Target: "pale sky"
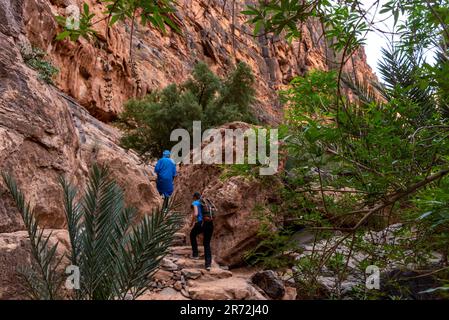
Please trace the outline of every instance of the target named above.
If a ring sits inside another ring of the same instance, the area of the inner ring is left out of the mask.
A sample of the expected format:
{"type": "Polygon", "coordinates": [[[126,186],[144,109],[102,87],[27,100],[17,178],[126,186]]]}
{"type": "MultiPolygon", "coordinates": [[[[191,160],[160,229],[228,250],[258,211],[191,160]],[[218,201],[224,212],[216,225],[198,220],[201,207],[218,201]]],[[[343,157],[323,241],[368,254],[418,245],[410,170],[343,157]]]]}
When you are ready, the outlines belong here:
{"type": "MultiPolygon", "coordinates": [[[[365,48],[368,63],[376,74],[380,77],[377,67],[378,60],[381,58],[381,47],[387,47],[391,40],[392,35],[384,34],[381,32],[375,30],[368,33],[365,48]]],[[[387,13],[381,15],[379,12],[383,4],[389,0],[380,0],[378,8],[372,6],[377,0],[363,0],[362,2],[366,9],[370,8],[369,13],[370,21],[374,16],[374,21],[376,28],[380,29],[385,32],[392,32],[394,28],[394,19],[391,14],[387,13]]],[[[427,62],[431,63],[435,57],[435,50],[429,50],[425,55],[427,62]]],[[[403,19],[400,15],[399,22],[403,19]]]]}
{"type": "MultiPolygon", "coordinates": [[[[380,75],[377,71],[377,63],[381,55],[381,47],[387,47],[389,40],[389,36],[391,40],[391,35],[385,35],[378,31],[373,31],[368,33],[366,43],[365,49],[367,57],[368,64],[372,67],[373,71],[380,75]]],[[[388,1],[386,0],[380,0],[380,4],[378,8],[374,7],[370,7],[377,1],[375,0],[363,0],[366,9],[370,8],[369,12],[370,20],[374,17],[375,26],[383,31],[387,31],[389,32],[393,31],[394,19],[390,14],[379,14],[382,5],[388,1]]]]}

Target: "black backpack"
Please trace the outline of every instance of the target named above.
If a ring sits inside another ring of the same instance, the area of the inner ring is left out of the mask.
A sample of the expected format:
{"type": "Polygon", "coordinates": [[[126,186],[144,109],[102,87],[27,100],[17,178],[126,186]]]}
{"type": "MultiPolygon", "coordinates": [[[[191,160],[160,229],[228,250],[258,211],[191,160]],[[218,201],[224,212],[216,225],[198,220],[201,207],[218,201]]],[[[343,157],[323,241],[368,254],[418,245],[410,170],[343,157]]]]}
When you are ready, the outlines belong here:
{"type": "Polygon", "coordinates": [[[207,198],[201,197],[200,202],[202,211],[203,219],[204,217],[206,221],[212,221],[214,218],[217,211],[217,209],[213,202],[207,198]]]}

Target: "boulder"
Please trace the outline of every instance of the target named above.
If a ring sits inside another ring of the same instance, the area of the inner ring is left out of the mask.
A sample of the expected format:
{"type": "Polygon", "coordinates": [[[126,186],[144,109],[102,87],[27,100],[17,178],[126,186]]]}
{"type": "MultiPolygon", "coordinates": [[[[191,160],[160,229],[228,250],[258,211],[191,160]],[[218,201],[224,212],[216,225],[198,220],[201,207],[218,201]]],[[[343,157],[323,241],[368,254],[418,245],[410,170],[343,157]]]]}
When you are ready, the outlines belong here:
{"type": "Polygon", "coordinates": [[[201,280],[205,280],[210,281],[214,280],[221,279],[229,278],[233,276],[233,274],[231,271],[220,269],[222,268],[216,268],[212,267],[210,271],[205,270],[201,270],[202,274],[201,280]]]}
{"type": "Polygon", "coordinates": [[[163,281],[168,281],[172,279],[173,273],[172,272],[161,269],[160,269],[154,274],[153,278],[156,280],[163,281]]]}
{"type": "Polygon", "coordinates": [[[177,295],[177,291],[171,288],[168,287],[163,289],[159,292],[160,295],[164,295],[168,296],[173,295],[177,295]]]}
{"type": "Polygon", "coordinates": [[[147,292],[138,298],[137,300],[190,300],[184,296],[179,292],[171,288],[167,287],[156,293],[157,292],[147,292]]]}
{"type": "Polygon", "coordinates": [[[335,276],[318,276],[317,281],[321,286],[321,293],[326,296],[331,296],[332,294],[336,294],[342,296],[342,297],[350,294],[353,288],[363,283],[363,279],[359,278],[349,275],[347,278],[341,281],[335,276]]]}
{"type": "Polygon", "coordinates": [[[178,266],[173,262],[169,259],[167,258],[163,258],[160,265],[162,269],[169,271],[174,271],[178,269],[178,266]]]}
{"type": "Polygon", "coordinates": [[[176,264],[177,264],[179,268],[204,268],[205,264],[204,260],[203,258],[196,260],[188,258],[180,258],[176,260],[176,264]]]}
{"type": "Polygon", "coordinates": [[[263,290],[270,298],[275,299],[280,299],[284,296],[285,292],[285,288],[283,283],[281,279],[277,275],[274,271],[270,270],[261,271],[256,273],[252,276],[251,281],[263,290]]]}
{"type": "Polygon", "coordinates": [[[182,269],[182,274],[188,279],[195,279],[199,278],[202,274],[201,270],[197,269],[189,269],[185,268],[187,269],[182,269]]]}
{"type": "Polygon", "coordinates": [[[188,293],[191,298],[197,300],[266,300],[253,286],[251,286],[246,279],[235,277],[216,280],[218,281],[203,282],[195,281],[193,286],[187,288],[188,293]]]}

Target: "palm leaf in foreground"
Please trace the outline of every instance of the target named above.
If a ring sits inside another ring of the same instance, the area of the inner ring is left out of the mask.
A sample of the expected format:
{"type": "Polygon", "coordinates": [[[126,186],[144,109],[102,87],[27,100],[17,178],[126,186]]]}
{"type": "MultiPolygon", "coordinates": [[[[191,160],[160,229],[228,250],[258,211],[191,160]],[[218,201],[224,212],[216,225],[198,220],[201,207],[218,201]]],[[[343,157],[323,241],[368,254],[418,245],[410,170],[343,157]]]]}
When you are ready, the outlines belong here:
{"type": "Polygon", "coordinates": [[[89,182],[84,196],[79,203],[75,204],[76,190],[66,180],[60,179],[64,191],[67,222],[72,246],[72,262],[79,266],[81,277],[81,289],[76,298],[93,299],[125,299],[129,293],[134,299],[144,293],[151,280],[151,276],[156,269],[172,241],[174,234],[179,226],[180,216],[170,210],[156,209],[151,216],[146,216],[139,222],[135,224],[136,210],[125,206],[123,191],[113,180],[109,178],[110,173],[107,168],[94,165],[91,172],[89,182]]]}
{"type": "Polygon", "coordinates": [[[19,268],[19,274],[23,280],[23,284],[28,294],[31,299],[41,299],[48,300],[57,299],[62,279],[57,271],[63,257],[58,258],[56,253],[59,241],[50,246],[51,233],[45,234],[44,229],[38,228],[38,223],[35,217],[34,211],[30,204],[26,201],[24,196],[18,188],[15,180],[8,174],[2,174],[3,179],[13,198],[29,235],[31,248],[31,253],[34,260],[31,267],[25,266],[19,268]]]}
{"type": "MultiPolygon", "coordinates": [[[[68,255],[72,265],[79,268],[80,286],[71,297],[75,299],[91,299],[95,300],[124,299],[129,295],[134,299],[143,294],[147,289],[154,273],[172,241],[174,234],[180,225],[181,219],[179,214],[170,210],[172,202],[166,210],[160,208],[136,222],[136,210],[125,206],[123,190],[110,177],[110,172],[107,168],[94,165],[91,171],[86,191],[80,201],[76,201],[77,191],[67,180],[61,177],[60,181],[64,196],[64,205],[71,247],[68,255]]],[[[3,174],[3,178],[21,214],[30,237],[32,256],[34,261],[31,267],[22,267],[21,272],[23,282],[31,299],[56,299],[60,291],[63,278],[58,275],[57,269],[61,264],[62,257],[56,255],[58,244],[50,245],[50,235],[39,228],[33,210],[19,190],[15,182],[9,175],[3,174]]]]}

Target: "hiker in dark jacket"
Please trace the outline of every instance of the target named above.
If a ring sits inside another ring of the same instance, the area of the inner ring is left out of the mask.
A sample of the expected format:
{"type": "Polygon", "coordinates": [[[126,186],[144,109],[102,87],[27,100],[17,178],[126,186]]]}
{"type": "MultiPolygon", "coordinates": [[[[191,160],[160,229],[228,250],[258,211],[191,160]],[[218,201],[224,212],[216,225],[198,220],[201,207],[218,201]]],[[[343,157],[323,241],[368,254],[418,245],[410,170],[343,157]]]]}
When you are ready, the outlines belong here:
{"type": "Polygon", "coordinates": [[[192,247],[192,259],[199,259],[197,240],[197,236],[203,232],[203,241],[205,257],[205,268],[210,271],[211,267],[212,257],[210,244],[213,232],[213,225],[212,218],[205,215],[203,215],[203,210],[201,202],[201,195],[199,192],[195,192],[193,196],[192,208],[193,210],[192,221],[193,227],[190,233],[190,239],[192,247]]]}
{"type": "Polygon", "coordinates": [[[173,181],[176,176],[177,176],[176,165],[173,159],[170,158],[170,151],[166,150],[163,153],[163,158],[159,159],[155,167],[155,172],[157,175],[157,179],[156,183],[158,192],[164,197],[164,201],[163,208],[167,208],[169,198],[172,194],[174,190],[174,186],[173,181]]]}

